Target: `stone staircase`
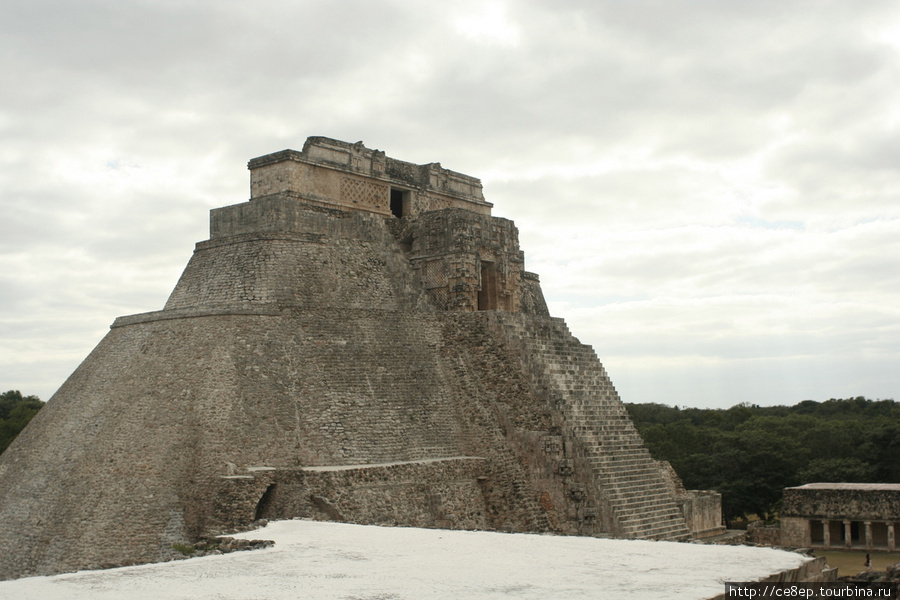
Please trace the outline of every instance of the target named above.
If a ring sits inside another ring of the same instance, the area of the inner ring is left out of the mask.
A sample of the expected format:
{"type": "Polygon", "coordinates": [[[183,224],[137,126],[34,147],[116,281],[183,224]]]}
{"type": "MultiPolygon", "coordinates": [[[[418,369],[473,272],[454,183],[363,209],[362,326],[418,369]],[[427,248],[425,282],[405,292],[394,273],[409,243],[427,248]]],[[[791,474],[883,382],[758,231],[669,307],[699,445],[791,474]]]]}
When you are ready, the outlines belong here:
{"type": "Polygon", "coordinates": [[[565,430],[576,440],[576,451],[581,459],[592,467],[593,476],[609,505],[620,537],[648,539],[682,540],[691,538],[684,518],[656,462],[651,457],[602,365],[591,347],[580,343],[570,332],[562,319],[495,313],[494,317],[511,344],[520,346],[537,393],[544,397],[550,406],[561,415],[565,430]]]}

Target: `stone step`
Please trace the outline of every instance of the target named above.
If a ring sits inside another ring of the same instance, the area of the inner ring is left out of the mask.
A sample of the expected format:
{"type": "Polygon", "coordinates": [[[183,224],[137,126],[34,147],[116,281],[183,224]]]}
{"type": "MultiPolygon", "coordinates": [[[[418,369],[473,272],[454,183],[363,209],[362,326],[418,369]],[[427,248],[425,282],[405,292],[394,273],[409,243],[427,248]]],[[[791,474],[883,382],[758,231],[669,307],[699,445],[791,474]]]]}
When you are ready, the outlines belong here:
{"type": "Polygon", "coordinates": [[[661,507],[645,507],[640,510],[628,506],[617,508],[617,513],[620,517],[628,520],[632,522],[639,522],[651,519],[667,518],[680,515],[680,511],[675,506],[661,507]]]}
{"type": "Polygon", "coordinates": [[[622,523],[623,527],[635,530],[643,530],[655,528],[666,528],[673,529],[686,528],[680,514],[681,513],[663,513],[643,515],[617,515],[622,523]]]}
{"type": "Polygon", "coordinates": [[[619,461],[621,462],[611,462],[595,455],[587,460],[595,470],[599,470],[624,476],[631,475],[639,475],[654,478],[658,477],[659,472],[655,464],[647,460],[635,460],[631,462],[619,461]]]}
{"type": "Polygon", "coordinates": [[[629,461],[642,460],[646,462],[653,462],[651,456],[648,451],[644,448],[631,445],[609,444],[594,444],[586,447],[599,456],[603,456],[609,463],[623,463],[629,461]]]}
{"type": "Polygon", "coordinates": [[[674,519],[662,520],[658,519],[653,522],[622,524],[622,529],[629,534],[645,537],[651,537],[662,536],[674,534],[677,535],[689,533],[687,528],[682,521],[674,519]]]}
{"type": "Polygon", "coordinates": [[[623,499],[630,499],[635,502],[644,502],[652,500],[659,500],[666,499],[670,502],[675,502],[666,489],[654,483],[633,483],[621,485],[616,485],[616,481],[602,480],[605,489],[606,495],[611,501],[619,501],[623,499]]]}
{"type": "Polygon", "coordinates": [[[660,495],[659,496],[636,499],[632,495],[617,496],[609,495],[608,497],[610,502],[624,508],[631,507],[643,509],[675,506],[674,501],[669,497],[660,495]]]}
{"type": "Polygon", "coordinates": [[[656,535],[668,533],[681,534],[689,533],[682,519],[667,518],[669,519],[658,519],[652,523],[629,523],[623,524],[623,529],[633,533],[641,533],[645,535],[656,535]]]}
{"type": "Polygon", "coordinates": [[[657,502],[675,502],[670,496],[656,487],[647,485],[623,486],[616,486],[612,484],[604,485],[606,496],[610,502],[619,504],[626,503],[657,502]]]}
{"type": "Polygon", "coordinates": [[[670,503],[674,506],[674,500],[669,496],[662,494],[653,494],[652,492],[627,490],[611,490],[606,494],[610,502],[621,506],[628,504],[637,506],[647,502],[646,506],[653,505],[659,505],[665,503],[670,503]]]}
{"type": "Polygon", "coordinates": [[[612,485],[631,488],[637,486],[647,486],[651,489],[658,489],[665,494],[669,490],[658,477],[654,477],[655,474],[633,475],[627,475],[608,470],[602,471],[594,469],[594,473],[601,477],[603,482],[612,485]]]}
{"type": "Polygon", "coordinates": [[[645,450],[637,450],[628,447],[620,449],[611,445],[597,445],[589,448],[589,451],[596,456],[603,459],[610,467],[633,465],[637,466],[641,463],[652,464],[654,463],[649,453],[645,450]]]}
{"type": "Polygon", "coordinates": [[[623,497],[632,497],[636,494],[640,494],[642,497],[655,498],[664,498],[669,497],[665,489],[654,483],[643,483],[616,485],[616,482],[605,480],[604,482],[608,496],[612,499],[619,499],[623,497]]]}
{"type": "Polygon", "coordinates": [[[680,515],[655,515],[646,519],[632,518],[617,515],[621,528],[630,533],[641,533],[647,535],[658,534],[664,532],[674,532],[681,533],[689,531],[680,515]]]}
{"type": "Polygon", "coordinates": [[[642,439],[635,433],[629,432],[607,431],[594,428],[584,428],[576,432],[584,441],[583,446],[601,452],[609,450],[616,450],[616,457],[640,455],[650,457],[649,452],[644,445],[642,439]]]}
{"type": "Polygon", "coordinates": [[[633,535],[634,539],[647,539],[669,541],[688,541],[692,538],[686,528],[678,529],[670,529],[662,528],[647,531],[643,531],[633,535]]]}
{"type": "Polygon", "coordinates": [[[676,506],[671,505],[667,506],[663,504],[637,507],[626,504],[622,505],[613,505],[619,517],[630,522],[640,522],[648,519],[667,518],[673,515],[681,515],[676,506]]]}
{"type": "Polygon", "coordinates": [[[608,470],[603,471],[594,469],[594,472],[604,483],[613,487],[631,489],[640,487],[644,488],[648,491],[658,490],[662,493],[668,493],[669,489],[655,474],[648,474],[640,476],[630,476],[621,474],[614,471],[608,470]]]}
{"type": "Polygon", "coordinates": [[[688,535],[683,518],[668,489],[656,463],[645,447],[605,370],[591,347],[580,343],[572,336],[562,320],[532,328],[524,326],[525,319],[505,315],[500,322],[506,326],[509,338],[520,342],[525,356],[535,356],[533,380],[536,390],[561,411],[569,427],[568,431],[578,439],[576,453],[588,462],[597,482],[608,500],[620,529],[633,537],[644,538],[677,539],[688,535]]]}
{"type": "Polygon", "coordinates": [[[675,526],[669,527],[661,526],[630,529],[623,529],[627,537],[642,539],[676,540],[680,541],[690,539],[690,534],[686,527],[682,526],[675,526]]]}
{"type": "Polygon", "coordinates": [[[605,453],[595,450],[586,457],[588,461],[594,466],[619,473],[626,474],[644,474],[655,476],[659,474],[658,463],[646,454],[634,454],[624,457],[613,454],[605,453]]]}
{"type": "Polygon", "coordinates": [[[664,512],[680,512],[675,504],[670,500],[659,498],[649,501],[635,500],[619,497],[621,498],[609,498],[609,504],[622,514],[635,515],[661,511],[664,512]]]}
{"type": "Polygon", "coordinates": [[[646,474],[631,475],[618,474],[614,472],[606,471],[602,473],[604,482],[612,485],[630,487],[644,485],[648,485],[655,489],[659,489],[665,492],[669,489],[659,483],[661,482],[658,479],[646,474]]]}

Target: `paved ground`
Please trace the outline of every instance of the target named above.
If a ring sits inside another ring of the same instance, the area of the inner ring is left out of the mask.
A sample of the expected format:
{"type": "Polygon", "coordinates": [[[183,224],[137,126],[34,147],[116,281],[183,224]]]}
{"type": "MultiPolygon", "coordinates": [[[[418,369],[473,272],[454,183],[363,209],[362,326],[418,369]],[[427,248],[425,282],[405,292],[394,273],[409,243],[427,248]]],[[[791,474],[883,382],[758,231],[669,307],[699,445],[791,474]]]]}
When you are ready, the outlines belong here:
{"type": "Polygon", "coordinates": [[[306,599],[349,600],[489,599],[508,598],[549,600],[556,599],[704,599],[724,592],[724,581],[749,581],[800,565],[806,558],[796,554],[764,548],[479,532],[390,528],[304,521],[281,521],[240,537],[276,540],[274,548],[135,567],[0,582],[0,597],[27,600],[156,600],[160,598],[192,600],[257,600],[306,599]]]}

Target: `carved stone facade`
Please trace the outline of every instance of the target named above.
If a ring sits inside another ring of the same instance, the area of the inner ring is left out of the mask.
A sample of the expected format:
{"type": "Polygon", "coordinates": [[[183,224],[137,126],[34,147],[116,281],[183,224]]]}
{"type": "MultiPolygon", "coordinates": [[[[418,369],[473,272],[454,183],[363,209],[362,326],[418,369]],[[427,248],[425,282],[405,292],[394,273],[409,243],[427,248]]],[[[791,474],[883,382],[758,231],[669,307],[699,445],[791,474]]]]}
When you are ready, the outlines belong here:
{"type": "Polygon", "coordinates": [[[248,164],[251,174],[251,200],[272,196],[291,197],[313,205],[350,210],[361,210],[387,216],[405,217],[446,208],[461,208],[488,216],[492,205],[484,200],[479,179],[441,168],[440,163],[418,165],[386,157],[384,152],[366,148],[361,141],[353,144],[323,137],[309,137],[301,152],[286,150],[253,159],[248,164]]]}
{"type": "Polygon", "coordinates": [[[813,483],[802,486],[785,489],[781,518],[781,544],[789,546],[804,547],[894,551],[898,549],[897,532],[900,527],[900,484],[813,483]]]}
{"type": "Polygon", "coordinates": [[[163,310],[122,317],[0,459],[0,578],[53,573],[102,565],[163,560],[176,555],[173,545],[249,526],[255,519],[300,517],[377,524],[683,540],[717,529],[717,495],[686,501],[669,473],[650,457],[595,352],[572,336],[562,319],[549,317],[537,275],[526,272],[514,224],[491,216],[478,180],[431,165],[400,162],[361,145],[310,137],[302,152],[286,151],[251,161],[251,201],[210,211],[210,239],[199,243],[163,310]]]}

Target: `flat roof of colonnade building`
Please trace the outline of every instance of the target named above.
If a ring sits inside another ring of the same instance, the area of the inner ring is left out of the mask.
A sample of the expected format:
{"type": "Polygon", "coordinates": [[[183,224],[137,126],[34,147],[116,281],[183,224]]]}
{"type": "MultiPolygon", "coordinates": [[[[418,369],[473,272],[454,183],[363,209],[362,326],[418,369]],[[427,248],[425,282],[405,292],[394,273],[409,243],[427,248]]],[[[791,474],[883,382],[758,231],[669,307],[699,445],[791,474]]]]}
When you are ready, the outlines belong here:
{"type": "Polygon", "coordinates": [[[800,486],[785,488],[787,490],[802,490],[806,489],[813,490],[833,490],[884,491],[893,491],[900,492],[900,483],[838,483],[821,482],[817,483],[811,483],[800,486]]]}

